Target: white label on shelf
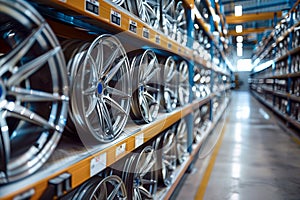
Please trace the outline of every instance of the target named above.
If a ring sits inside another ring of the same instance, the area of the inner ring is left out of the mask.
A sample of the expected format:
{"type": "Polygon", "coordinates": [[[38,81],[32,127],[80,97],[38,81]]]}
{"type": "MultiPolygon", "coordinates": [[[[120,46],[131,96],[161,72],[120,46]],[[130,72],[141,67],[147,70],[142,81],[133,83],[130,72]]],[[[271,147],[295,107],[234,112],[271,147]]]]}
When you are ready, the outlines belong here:
{"type": "Polygon", "coordinates": [[[160,35],[156,35],[155,38],[155,42],[158,44],[160,44],[160,35]]]}
{"type": "Polygon", "coordinates": [[[122,154],[126,151],[126,143],[121,144],[120,146],[116,147],[116,157],[117,157],[122,154]]]}
{"type": "Polygon", "coordinates": [[[121,26],[121,14],[119,12],[112,10],[111,11],[111,20],[110,18],[111,22],[111,23],[116,24],[116,25],[121,26]]]}
{"type": "Polygon", "coordinates": [[[99,15],[99,4],[98,0],[85,0],[85,11],[90,12],[88,13],[92,13],[96,15],[99,15]]]}
{"type": "Polygon", "coordinates": [[[103,153],[99,155],[94,157],[95,158],[91,159],[90,166],[90,177],[91,177],[97,174],[102,171],[102,170],[106,168],[106,153],[103,153]]]}
{"type": "Polygon", "coordinates": [[[172,45],[169,41],[167,45],[170,50],[172,47],[172,45]]]}
{"type": "Polygon", "coordinates": [[[66,0],[58,0],[61,2],[66,3],[68,1],[66,0]]]}
{"type": "Polygon", "coordinates": [[[180,54],[181,50],[181,47],[178,47],[178,51],[180,54]]]}
{"type": "Polygon", "coordinates": [[[149,39],[149,29],[144,27],[143,28],[143,37],[149,39]]]}
{"type": "Polygon", "coordinates": [[[135,137],[135,148],[136,148],[143,144],[144,142],[144,134],[142,133],[138,135],[135,137]]]}
{"type": "Polygon", "coordinates": [[[134,32],[132,33],[137,33],[137,23],[135,21],[129,20],[129,31],[134,32]]]}

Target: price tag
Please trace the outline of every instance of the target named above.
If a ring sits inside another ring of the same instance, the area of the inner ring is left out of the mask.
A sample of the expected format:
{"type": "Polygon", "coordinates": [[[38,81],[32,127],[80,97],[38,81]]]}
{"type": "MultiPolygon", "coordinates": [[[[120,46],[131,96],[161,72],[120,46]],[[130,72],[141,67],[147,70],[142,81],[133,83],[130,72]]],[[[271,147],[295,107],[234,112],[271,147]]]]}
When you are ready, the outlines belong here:
{"type": "Polygon", "coordinates": [[[99,15],[99,4],[98,0],[85,0],[85,11],[92,13],[96,15],[99,15]]]}
{"type": "Polygon", "coordinates": [[[117,147],[116,150],[116,157],[117,157],[122,154],[126,151],[126,143],[123,143],[123,144],[117,147]]]}
{"type": "Polygon", "coordinates": [[[168,42],[167,46],[170,50],[172,48],[172,44],[169,42],[168,42]]]}
{"type": "Polygon", "coordinates": [[[121,14],[120,13],[113,10],[111,10],[111,23],[115,24],[119,26],[121,26],[121,14]]]}
{"type": "Polygon", "coordinates": [[[138,135],[135,137],[135,148],[136,148],[143,144],[144,142],[144,134],[142,133],[138,135]]]}
{"type": "Polygon", "coordinates": [[[102,171],[102,170],[106,168],[106,153],[102,153],[104,154],[101,154],[97,156],[92,159],[91,158],[90,167],[90,175],[91,177],[97,174],[102,171]]]}
{"type": "Polygon", "coordinates": [[[156,35],[155,38],[155,42],[158,44],[160,44],[160,35],[156,35]]]}
{"type": "Polygon", "coordinates": [[[181,53],[181,49],[182,48],[178,47],[178,52],[181,53]]]}
{"type": "Polygon", "coordinates": [[[66,3],[68,1],[66,0],[58,0],[61,2],[66,3]]]}
{"type": "Polygon", "coordinates": [[[143,37],[149,39],[149,29],[144,27],[143,28],[143,37]]]}
{"type": "Polygon", "coordinates": [[[137,33],[137,23],[135,21],[129,20],[129,31],[134,32],[132,33],[137,33]]]}

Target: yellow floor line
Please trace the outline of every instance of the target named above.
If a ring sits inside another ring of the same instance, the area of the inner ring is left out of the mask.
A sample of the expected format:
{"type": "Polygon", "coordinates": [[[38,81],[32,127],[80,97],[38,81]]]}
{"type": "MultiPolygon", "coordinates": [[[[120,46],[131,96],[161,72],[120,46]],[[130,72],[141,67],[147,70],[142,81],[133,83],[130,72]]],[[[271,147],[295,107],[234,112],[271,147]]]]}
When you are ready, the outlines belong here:
{"type": "Polygon", "coordinates": [[[198,188],[195,198],[195,200],[202,200],[204,197],[207,186],[213,169],[215,162],[217,156],[221,146],[225,132],[226,128],[226,124],[227,124],[229,120],[227,117],[227,119],[221,133],[221,135],[212,154],[211,158],[208,165],[206,169],[200,185],[198,188]]]}

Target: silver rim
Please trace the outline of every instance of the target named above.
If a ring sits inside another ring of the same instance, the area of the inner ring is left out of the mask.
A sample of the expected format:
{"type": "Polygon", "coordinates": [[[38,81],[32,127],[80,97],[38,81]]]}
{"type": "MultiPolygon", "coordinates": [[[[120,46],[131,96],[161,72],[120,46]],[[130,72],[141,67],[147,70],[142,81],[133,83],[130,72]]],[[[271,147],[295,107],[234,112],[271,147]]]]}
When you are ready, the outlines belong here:
{"type": "Polygon", "coordinates": [[[159,27],[160,11],[160,4],[158,0],[136,0],[138,14],[140,18],[148,24],[157,29],[159,27]]]}
{"type": "Polygon", "coordinates": [[[189,87],[189,82],[188,69],[188,65],[186,61],[182,61],[179,65],[179,70],[178,68],[179,74],[179,91],[178,89],[179,95],[179,99],[180,103],[182,106],[187,104],[188,102],[189,104],[189,94],[190,96],[189,87]]]}
{"type": "Polygon", "coordinates": [[[169,186],[172,183],[174,170],[176,169],[176,147],[175,134],[173,130],[169,129],[164,135],[161,147],[161,156],[162,160],[161,161],[161,166],[162,164],[160,171],[161,169],[162,180],[165,186],[169,186]]]}
{"type": "Polygon", "coordinates": [[[178,101],[178,78],[176,72],[176,63],[172,57],[173,56],[169,56],[165,62],[164,67],[164,71],[163,80],[165,81],[163,89],[164,90],[163,95],[164,96],[163,101],[163,105],[166,110],[166,111],[170,112],[174,110],[176,108],[178,101]]]}
{"type": "Polygon", "coordinates": [[[125,161],[123,178],[124,176],[126,186],[128,186],[128,195],[132,197],[133,200],[154,199],[154,194],[156,193],[157,185],[157,173],[155,172],[157,159],[154,150],[151,146],[147,146],[138,154],[133,155],[125,161]]]}
{"type": "Polygon", "coordinates": [[[127,199],[127,194],[125,186],[122,180],[118,176],[114,175],[111,175],[105,178],[104,178],[97,176],[94,177],[90,179],[82,185],[72,198],[73,200],[82,199],[87,199],[91,200],[95,199],[100,200],[123,200],[127,199]]]}
{"type": "Polygon", "coordinates": [[[92,193],[89,198],[91,200],[95,199],[100,200],[112,200],[116,199],[123,200],[127,199],[127,194],[125,186],[122,180],[118,176],[112,175],[103,179],[94,189],[92,193]]]}
{"type": "Polygon", "coordinates": [[[102,35],[95,39],[91,45],[86,50],[79,52],[79,59],[74,59],[75,61],[70,69],[70,75],[72,80],[71,93],[71,103],[72,111],[71,115],[74,121],[78,134],[84,139],[86,134],[90,134],[100,142],[109,142],[117,138],[122,131],[127,121],[130,109],[131,93],[131,83],[128,58],[124,49],[118,39],[110,35],[102,35]]]}
{"type": "Polygon", "coordinates": [[[178,2],[176,6],[175,16],[176,24],[175,22],[176,40],[181,44],[186,45],[187,41],[187,20],[185,10],[183,6],[183,4],[181,0],[180,2],[178,2]]]}
{"type": "Polygon", "coordinates": [[[162,29],[165,34],[173,39],[175,39],[175,33],[177,32],[174,32],[175,23],[175,0],[162,0],[161,10],[162,16],[161,20],[162,22],[162,29]]]}
{"type": "Polygon", "coordinates": [[[203,136],[202,137],[201,124],[200,125],[201,121],[200,109],[196,109],[196,111],[194,113],[194,129],[193,134],[194,132],[193,137],[194,135],[193,139],[195,143],[196,143],[200,142],[203,136]]]}
{"type": "Polygon", "coordinates": [[[180,164],[184,162],[186,159],[188,155],[187,148],[188,148],[187,139],[187,124],[185,120],[183,118],[179,123],[177,128],[176,139],[176,143],[177,149],[176,147],[177,153],[177,159],[180,164]]]}
{"type": "Polygon", "coordinates": [[[133,71],[134,69],[133,75],[135,83],[134,83],[133,87],[135,90],[133,94],[133,99],[131,108],[132,114],[133,119],[137,120],[137,121],[149,123],[153,121],[157,118],[159,108],[160,96],[160,82],[159,84],[160,68],[156,56],[152,50],[146,50],[143,54],[138,56],[133,59],[133,71]]]}
{"type": "Polygon", "coordinates": [[[0,64],[0,73],[1,77],[0,84],[1,125],[0,140],[0,184],[17,180],[33,173],[43,165],[52,153],[56,146],[60,138],[64,128],[66,120],[68,105],[68,85],[66,69],[64,58],[61,49],[57,40],[51,29],[41,16],[31,6],[25,2],[19,1],[7,1],[1,0],[0,13],[2,44],[7,44],[1,49],[0,64]]]}

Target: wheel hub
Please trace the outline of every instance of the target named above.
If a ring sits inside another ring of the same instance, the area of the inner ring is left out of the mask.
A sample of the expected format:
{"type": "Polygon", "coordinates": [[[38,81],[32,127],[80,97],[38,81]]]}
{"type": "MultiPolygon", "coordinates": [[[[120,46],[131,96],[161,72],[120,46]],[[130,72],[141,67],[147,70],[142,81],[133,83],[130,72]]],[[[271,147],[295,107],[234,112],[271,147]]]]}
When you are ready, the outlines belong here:
{"type": "Polygon", "coordinates": [[[103,85],[100,81],[97,86],[97,91],[100,96],[103,92],[103,85]]]}

